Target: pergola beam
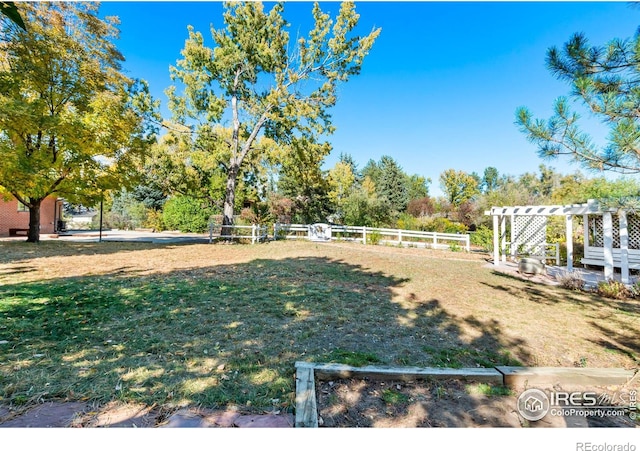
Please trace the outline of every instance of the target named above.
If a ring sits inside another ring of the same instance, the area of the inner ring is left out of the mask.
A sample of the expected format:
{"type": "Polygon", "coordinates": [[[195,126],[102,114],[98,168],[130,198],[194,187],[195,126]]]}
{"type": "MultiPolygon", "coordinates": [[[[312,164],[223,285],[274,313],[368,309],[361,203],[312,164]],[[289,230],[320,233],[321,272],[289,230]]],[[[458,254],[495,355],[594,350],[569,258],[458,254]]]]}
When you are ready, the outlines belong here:
{"type": "Polygon", "coordinates": [[[598,213],[602,213],[597,202],[590,201],[584,204],[566,205],[536,206],[524,206],[502,207],[492,207],[490,211],[485,211],[485,215],[492,215],[507,216],[511,215],[518,216],[555,216],[580,215],[598,213]]]}

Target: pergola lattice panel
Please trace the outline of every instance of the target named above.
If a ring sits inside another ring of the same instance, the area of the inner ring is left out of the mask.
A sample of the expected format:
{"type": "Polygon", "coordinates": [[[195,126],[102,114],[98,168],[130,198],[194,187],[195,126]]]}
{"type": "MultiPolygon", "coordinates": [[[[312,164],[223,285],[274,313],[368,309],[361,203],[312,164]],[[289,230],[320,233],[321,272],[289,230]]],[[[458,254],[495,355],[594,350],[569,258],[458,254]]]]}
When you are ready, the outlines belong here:
{"type": "Polygon", "coordinates": [[[636,215],[627,215],[628,224],[629,244],[629,249],[640,249],[640,216],[636,215]]]}
{"type": "Polygon", "coordinates": [[[538,253],[544,253],[544,243],[546,243],[547,216],[514,216],[512,245],[517,249],[522,247],[529,252],[538,253]]]}
{"type": "MultiPolygon", "coordinates": [[[[599,215],[589,215],[589,230],[590,234],[589,239],[590,246],[600,247],[604,247],[603,217],[599,215]]],[[[627,227],[629,239],[628,249],[640,249],[640,216],[636,215],[627,215],[627,227]]],[[[616,214],[612,214],[612,228],[613,248],[620,248],[619,223],[619,218],[616,214]]]]}

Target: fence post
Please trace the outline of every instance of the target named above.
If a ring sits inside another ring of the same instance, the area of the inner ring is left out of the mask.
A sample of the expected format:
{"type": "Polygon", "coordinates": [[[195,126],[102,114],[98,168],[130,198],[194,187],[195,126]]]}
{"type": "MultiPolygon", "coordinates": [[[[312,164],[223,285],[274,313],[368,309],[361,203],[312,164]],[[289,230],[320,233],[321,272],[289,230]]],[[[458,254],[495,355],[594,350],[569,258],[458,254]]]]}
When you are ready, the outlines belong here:
{"type": "Polygon", "coordinates": [[[252,244],[255,244],[256,236],[256,225],[254,224],[252,224],[251,230],[252,244]]]}
{"type": "Polygon", "coordinates": [[[398,244],[401,245],[402,243],[402,230],[399,229],[398,232],[398,244]]]}
{"type": "Polygon", "coordinates": [[[470,236],[468,233],[466,236],[466,251],[469,252],[470,252],[470,236]]]}
{"type": "Polygon", "coordinates": [[[363,226],[363,244],[367,245],[366,234],[366,226],[363,226]]]}
{"type": "Polygon", "coordinates": [[[437,233],[435,232],[433,232],[433,248],[436,249],[437,247],[437,233]]]}
{"type": "Polygon", "coordinates": [[[210,221],[209,224],[209,244],[211,244],[213,240],[213,230],[214,226],[213,221],[210,221]]]}

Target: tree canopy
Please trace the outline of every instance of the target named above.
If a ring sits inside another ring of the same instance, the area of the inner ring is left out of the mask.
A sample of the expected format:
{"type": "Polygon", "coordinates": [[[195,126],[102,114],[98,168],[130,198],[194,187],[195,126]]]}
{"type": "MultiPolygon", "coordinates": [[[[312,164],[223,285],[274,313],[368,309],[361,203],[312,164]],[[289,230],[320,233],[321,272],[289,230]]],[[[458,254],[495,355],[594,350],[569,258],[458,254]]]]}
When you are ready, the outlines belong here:
{"type": "Polygon", "coordinates": [[[41,201],[54,193],[79,204],[98,196],[101,191],[123,185],[137,174],[140,160],[150,142],[154,139],[154,128],[148,120],[154,107],[145,83],[128,78],[122,73],[120,64],[124,59],[113,42],[118,36],[117,18],[100,19],[97,14],[99,5],[95,3],[38,2],[18,4],[29,32],[2,22],[3,41],[0,49],[0,186],[30,208],[30,223],[28,241],[39,241],[39,213],[41,201]]]}
{"type": "Polygon", "coordinates": [[[478,181],[472,176],[464,171],[449,169],[443,172],[440,176],[440,181],[441,187],[447,199],[453,206],[458,207],[463,203],[474,198],[479,192],[478,181]]]}
{"type": "Polygon", "coordinates": [[[547,52],[546,63],[551,73],[572,86],[570,97],[577,100],[610,129],[606,145],[597,145],[590,134],[583,131],[579,125],[580,116],[570,108],[568,97],[561,97],[555,102],[554,115],[548,120],[534,119],[532,113],[525,107],[518,108],[516,122],[531,142],[537,145],[540,157],[551,158],[566,154],[575,162],[590,170],[609,170],[625,173],[640,173],[640,125],[638,121],[640,100],[640,33],[630,39],[615,39],[603,46],[592,46],[584,35],[577,33],[562,48],[552,47],[547,52]]]}
{"type": "Polygon", "coordinates": [[[272,140],[292,152],[304,152],[306,147],[331,150],[320,142],[321,137],[333,132],[329,110],[337,101],[337,86],[358,73],[380,30],[375,29],[365,36],[353,34],[360,18],[352,3],[342,3],[338,16],[334,20],[315,3],[312,10],[314,26],[307,36],[291,41],[282,3],[277,3],[268,12],[260,2],[229,2],[224,5],[223,28],[210,30],[214,46],[207,46],[201,33],[190,27],[181,60],[171,69],[171,77],[176,84],[168,88],[169,105],[174,121],[189,128],[189,133],[179,135],[194,148],[205,149],[219,165],[226,177],[223,207],[224,225],[232,225],[238,177],[248,157],[261,151],[256,144],[261,136],[272,140]],[[216,127],[225,121],[230,123],[231,135],[225,137],[218,135],[216,127]]]}

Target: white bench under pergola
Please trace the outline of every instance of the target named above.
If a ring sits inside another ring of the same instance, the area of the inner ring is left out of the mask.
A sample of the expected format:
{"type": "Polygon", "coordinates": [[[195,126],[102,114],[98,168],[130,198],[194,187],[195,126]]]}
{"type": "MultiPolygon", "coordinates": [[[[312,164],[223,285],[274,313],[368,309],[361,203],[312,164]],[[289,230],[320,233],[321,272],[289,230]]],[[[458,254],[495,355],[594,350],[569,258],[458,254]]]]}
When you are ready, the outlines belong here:
{"type": "MultiPolygon", "coordinates": [[[[580,262],[587,265],[604,267],[604,277],[607,281],[613,277],[615,267],[621,268],[621,281],[626,284],[630,283],[629,269],[640,269],[640,217],[634,213],[627,210],[601,207],[597,201],[590,199],[587,203],[571,205],[533,206],[493,207],[484,214],[493,216],[493,264],[497,266],[507,258],[507,245],[510,246],[510,255],[514,258],[518,245],[530,249],[539,249],[546,245],[546,224],[548,216],[564,216],[566,229],[567,271],[573,271],[573,218],[577,215],[583,216],[584,238],[584,257],[580,262]],[[507,241],[507,219],[509,219],[510,241],[507,241]]],[[[544,251],[538,253],[544,255],[544,251]]]]}

